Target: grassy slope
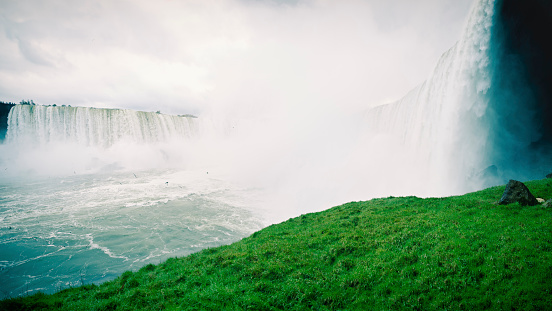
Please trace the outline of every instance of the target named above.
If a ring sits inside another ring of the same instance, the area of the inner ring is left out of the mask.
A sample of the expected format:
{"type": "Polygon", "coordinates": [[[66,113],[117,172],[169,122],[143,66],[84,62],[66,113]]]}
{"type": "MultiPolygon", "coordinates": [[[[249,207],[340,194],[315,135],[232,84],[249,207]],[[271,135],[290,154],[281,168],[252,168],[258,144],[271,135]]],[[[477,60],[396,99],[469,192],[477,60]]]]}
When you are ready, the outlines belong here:
{"type": "MultiPolygon", "coordinates": [[[[501,206],[495,204],[504,190],[504,186],[456,197],[422,199],[414,197],[378,199],[365,202],[353,202],[318,213],[304,215],[264,229],[234,244],[205,250],[187,257],[170,259],[159,266],[149,265],[135,273],[127,272],[114,281],[103,284],[67,289],[53,295],[37,295],[3,301],[0,308],[9,310],[49,308],[67,310],[132,310],[136,309],[253,310],[418,309],[422,310],[439,309],[467,310],[488,309],[552,309],[552,210],[541,206],[523,207],[516,204],[501,206]]],[[[537,198],[552,198],[552,179],[525,183],[537,198]]]]}

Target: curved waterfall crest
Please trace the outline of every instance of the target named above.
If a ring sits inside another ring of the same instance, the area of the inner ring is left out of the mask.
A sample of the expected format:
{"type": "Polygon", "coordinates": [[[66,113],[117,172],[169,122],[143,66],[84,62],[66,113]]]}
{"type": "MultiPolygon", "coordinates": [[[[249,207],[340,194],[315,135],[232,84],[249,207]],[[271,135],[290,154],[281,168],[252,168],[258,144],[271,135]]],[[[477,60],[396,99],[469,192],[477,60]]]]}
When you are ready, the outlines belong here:
{"type": "Polygon", "coordinates": [[[7,143],[23,143],[45,144],[51,142],[67,142],[87,146],[109,147],[118,142],[143,143],[152,143],[186,139],[195,136],[197,132],[195,117],[169,115],[158,113],[118,109],[105,109],[85,107],[70,107],[27,105],[17,105],[12,108],[8,117],[8,129],[6,137],[7,143]]]}
{"type": "Polygon", "coordinates": [[[425,172],[429,183],[444,184],[458,183],[458,188],[465,188],[465,183],[480,170],[491,164],[486,162],[484,155],[488,140],[490,130],[484,118],[489,108],[489,99],[488,92],[492,85],[492,64],[490,51],[496,0],[481,0],[474,4],[467,25],[461,38],[453,47],[443,54],[431,75],[427,80],[398,101],[368,110],[364,121],[369,131],[375,134],[384,134],[398,141],[420,169],[425,172]]]}

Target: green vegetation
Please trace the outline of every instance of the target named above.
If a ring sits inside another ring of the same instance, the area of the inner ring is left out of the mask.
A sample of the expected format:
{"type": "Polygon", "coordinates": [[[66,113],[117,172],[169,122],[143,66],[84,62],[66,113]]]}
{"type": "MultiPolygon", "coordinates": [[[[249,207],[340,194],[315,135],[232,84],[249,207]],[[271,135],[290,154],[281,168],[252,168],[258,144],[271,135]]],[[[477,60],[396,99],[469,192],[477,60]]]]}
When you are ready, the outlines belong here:
{"type": "Polygon", "coordinates": [[[32,100],[21,100],[20,103],[22,105],[35,105],[34,101],[32,100]]]}
{"type": "MultiPolygon", "coordinates": [[[[480,310],[484,309],[507,310],[543,310],[552,308],[552,209],[541,206],[525,207],[515,204],[500,206],[496,204],[505,188],[501,186],[456,197],[422,199],[414,197],[375,199],[370,201],[349,203],[321,212],[304,215],[264,229],[234,244],[205,250],[183,258],[173,258],[157,266],[147,265],[137,272],[126,272],[114,281],[63,290],[53,295],[40,294],[3,301],[0,308],[6,310],[47,309],[74,310],[173,310],[177,309],[200,310],[433,310],[480,310]]],[[[525,183],[535,196],[547,199],[552,198],[552,178],[525,183]]]]}

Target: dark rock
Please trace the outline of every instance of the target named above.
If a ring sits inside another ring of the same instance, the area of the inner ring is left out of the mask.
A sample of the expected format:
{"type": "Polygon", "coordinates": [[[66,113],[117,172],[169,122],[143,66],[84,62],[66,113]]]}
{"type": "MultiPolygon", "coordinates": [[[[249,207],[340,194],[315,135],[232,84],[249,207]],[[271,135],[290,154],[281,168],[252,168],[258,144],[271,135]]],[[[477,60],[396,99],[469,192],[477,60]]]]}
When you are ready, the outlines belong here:
{"type": "Polygon", "coordinates": [[[523,205],[530,205],[530,206],[539,204],[534,196],[530,192],[528,188],[521,182],[514,180],[510,180],[506,186],[505,190],[499,202],[498,203],[502,205],[510,204],[517,202],[523,205]]]}
{"type": "Polygon", "coordinates": [[[8,120],[9,111],[10,111],[12,107],[16,104],[1,102],[0,100],[0,142],[4,140],[7,132],[8,120]]]}
{"type": "Polygon", "coordinates": [[[475,175],[476,180],[481,182],[486,186],[494,186],[503,184],[507,182],[508,181],[501,178],[501,173],[499,169],[496,165],[491,165],[486,168],[475,175]]]}
{"type": "Polygon", "coordinates": [[[546,178],[552,178],[552,173],[548,174],[547,173],[546,178]]]}
{"type": "Polygon", "coordinates": [[[480,172],[480,175],[485,178],[493,177],[494,178],[498,177],[498,168],[496,165],[493,165],[489,166],[480,172]]]}

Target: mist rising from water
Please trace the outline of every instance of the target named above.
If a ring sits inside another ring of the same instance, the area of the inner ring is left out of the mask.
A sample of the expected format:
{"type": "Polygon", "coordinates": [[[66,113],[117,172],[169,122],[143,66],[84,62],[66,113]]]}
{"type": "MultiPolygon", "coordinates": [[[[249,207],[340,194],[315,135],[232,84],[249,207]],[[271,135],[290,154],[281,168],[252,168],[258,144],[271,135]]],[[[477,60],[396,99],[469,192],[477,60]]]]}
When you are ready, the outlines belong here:
{"type": "Polygon", "coordinates": [[[498,79],[506,73],[519,78],[519,69],[504,65],[499,55],[500,43],[496,36],[497,13],[495,0],[483,0],[475,2],[463,34],[458,43],[443,55],[429,79],[397,102],[365,111],[352,111],[345,105],[319,97],[291,99],[283,105],[261,105],[255,109],[205,113],[194,119],[150,113],[100,109],[57,107],[16,107],[11,115],[7,146],[3,146],[2,164],[12,172],[27,174],[76,174],[115,170],[137,170],[157,168],[172,168],[209,173],[254,187],[266,189],[277,204],[293,206],[297,211],[321,210],[343,202],[392,195],[438,196],[462,193],[501,183],[508,178],[534,178],[537,165],[527,171],[507,162],[539,137],[534,128],[524,126],[521,131],[513,132],[507,129],[532,122],[534,112],[523,113],[520,105],[503,105],[515,98],[530,98],[531,94],[508,88],[508,83],[498,79]],[[510,122],[507,116],[513,113],[521,117],[515,122],[510,122]]]}

